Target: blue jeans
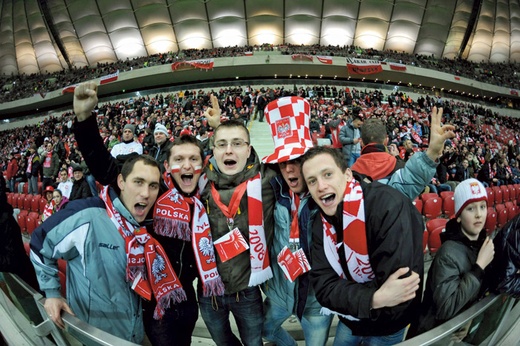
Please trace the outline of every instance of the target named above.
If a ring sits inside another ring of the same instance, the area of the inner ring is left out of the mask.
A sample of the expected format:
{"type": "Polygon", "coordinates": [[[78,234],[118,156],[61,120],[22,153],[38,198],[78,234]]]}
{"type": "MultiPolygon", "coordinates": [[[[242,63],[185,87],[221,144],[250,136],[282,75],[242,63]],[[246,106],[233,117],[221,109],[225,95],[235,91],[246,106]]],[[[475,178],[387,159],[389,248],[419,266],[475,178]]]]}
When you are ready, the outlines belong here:
{"type": "Polygon", "coordinates": [[[214,342],[219,346],[233,346],[237,345],[254,346],[262,346],[263,308],[262,298],[259,287],[258,286],[248,288],[242,291],[232,294],[214,297],[205,297],[199,296],[199,303],[201,315],[209,331],[214,342]],[[240,335],[240,341],[231,329],[229,317],[230,312],[234,316],[240,335]]]}
{"type": "Polygon", "coordinates": [[[38,194],[38,177],[36,176],[32,176],[28,177],[28,194],[32,194],[34,195],[38,194]]]}
{"type": "Polygon", "coordinates": [[[404,328],[393,334],[384,336],[356,336],[352,335],[352,331],[342,322],[340,321],[337,327],[336,334],[333,346],[367,345],[368,346],[388,346],[397,344],[403,341],[404,335],[406,328],[404,328]]]}
{"type": "Polygon", "coordinates": [[[15,193],[14,189],[15,187],[15,178],[11,178],[8,182],[9,186],[8,184],[10,192],[15,193]]]}
{"type": "Polygon", "coordinates": [[[348,167],[352,167],[353,165],[360,156],[360,153],[351,153],[350,155],[350,159],[348,165],[348,167]]]}
{"type": "Polygon", "coordinates": [[[175,304],[171,303],[170,308],[167,308],[163,317],[159,320],[154,320],[153,315],[155,305],[155,301],[150,304],[145,304],[146,308],[143,315],[145,330],[150,341],[154,346],[166,345],[169,346],[187,346],[191,345],[192,334],[195,327],[198,316],[198,306],[195,300],[191,301],[185,301],[175,304]]]}
{"type": "MultiPolygon", "coordinates": [[[[265,317],[263,334],[265,339],[279,346],[295,346],[297,344],[293,337],[282,327],[283,322],[293,314],[283,306],[278,305],[268,298],[264,302],[265,317]]],[[[301,320],[300,321],[304,335],[306,345],[315,346],[325,345],[328,339],[329,331],[333,316],[331,315],[328,316],[322,315],[314,309],[305,309],[301,320]]]]}
{"type": "Polygon", "coordinates": [[[85,176],[85,178],[90,188],[93,197],[98,196],[98,192],[96,184],[96,181],[93,175],[91,174],[89,174],[85,176]]]}

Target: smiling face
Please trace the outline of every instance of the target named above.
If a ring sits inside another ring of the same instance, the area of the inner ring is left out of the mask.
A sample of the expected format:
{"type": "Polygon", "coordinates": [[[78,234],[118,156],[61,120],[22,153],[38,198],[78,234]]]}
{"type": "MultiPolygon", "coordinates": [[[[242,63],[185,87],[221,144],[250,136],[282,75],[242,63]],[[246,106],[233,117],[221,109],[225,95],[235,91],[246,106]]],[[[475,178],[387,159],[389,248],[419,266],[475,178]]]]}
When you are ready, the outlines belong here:
{"type": "Polygon", "coordinates": [[[214,135],[215,137],[215,147],[213,153],[218,167],[221,172],[228,175],[233,175],[242,171],[246,167],[247,160],[251,153],[251,149],[247,132],[244,128],[238,127],[227,127],[223,128],[219,128],[214,135]]]}
{"type": "Polygon", "coordinates": [[[203,161],[200,153],[200,149],[197,145],[190,143],[175,145],[171,148],[170,153],[169,160],[164,162],[165,167],[167,172],[169,172],[175,181],[177,186],[185,193],[190,194],[197,188],[198,181],[200,177],[203,161]]]}
{"type": "Polygon", "coordinates": [[[124,180],[122,173],[118,177],[118,185],[121,191],[120,197],[121,201],[137,222],[141,222],[144,221],[148,213],[157,199],[159,188],[160,171],[157,166],[150,165],[146,164],[142,161],[136,161],[132,170],[124,180]]]}
{"type": "Polygon", "coordinates": [[[325,214],[330,216],[335,215],[338,205],[342,202],[347,184],[352,180],[352,173],[350,169],[346,169],[344,172],[340,169],[331,155],[326,153],[321,153],[305,161],[302,166],[302,172],[311,196],[325,214]]]}
{"type": "Polygon", "coordinates": [[[487,217],[487,201],[479,201],[468,204],[463,210],[460,215],[456,220],[461,223],[461,227],[464,234],[471,240],[477,240],[479,234],[482,230],[484,228],[487,217]]]}
{"type": "Polygon", "coordinates": [[[157,145],[161,145],[162,144],[167,140],[167,136],[162,132],[155,132],[154,135],[155,142],[157,145]]]}
{"type": "Polygon", "coordinates": [[[278,164],[282,175],[285,181],[293,193],[300,193],[306,190],[306,185],[301,172],[301,165],[299,159],[295,159],[290,161],[284,162],[278,164]]]}

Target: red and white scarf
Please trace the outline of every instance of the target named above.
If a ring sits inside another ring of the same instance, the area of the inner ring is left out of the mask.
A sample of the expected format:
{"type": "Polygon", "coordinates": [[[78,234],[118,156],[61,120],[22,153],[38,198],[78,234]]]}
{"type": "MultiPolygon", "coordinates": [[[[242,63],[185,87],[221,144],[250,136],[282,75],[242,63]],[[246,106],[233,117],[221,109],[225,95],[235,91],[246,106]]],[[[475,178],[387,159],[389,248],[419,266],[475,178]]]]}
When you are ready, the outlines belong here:
{"type": "MultiPolygon", "coordinates": [[[[365,213],[363,192],[361,186],[356,180],[352,179],[347,185],[344,193],[342,218],[343,230],[343,245],[349,273],[353,280],[358,283],[365,283],[373,280],[375,276],[371,266],[368,251],[365,223],[365,213]]],[[[340,259],[338,251],[337,236],[334,226],[327,221],[322,214],[324,251],[328,261],[340,278],[347,279],[340,263],[340,259]]],[[[336,313],[325,308],[321,311],[326,314],[336,313]]],[[[347,318],[355,320],[355,317],[342,315],[347,318]]]]}
{"type": "Polygon", "coordinates": [[[44,221],[49,217],[56,211],[55,202],[54,200],[49,201],[51,202],[46,203],[42,214],[42,221],[44,221]]]}
{"type": "Polygon", "coordinates": [[[45,159],[43,163],[43,167],[45,168],[49,168],[51,167],[52,157],[52,151],[46,153],[45,159]]]}
{"type": "MultiPolygon", "coordinates": [[[[248,211],[249,237],[251,272],[248,287],[256,286],[268,280],[273,276],[269,261],[269,256],[267,250],[267,244],[264,230],[261,177],[260,172],[256,176],[241,184],[235,188],[234,194],[241,190],[244,183],[246,187],[248,202],[248,211]]],[[[225,216],[229,219],[233,219],[238,209],[238,203],[236,208],[227,207],[221,202],[217,190],[212,183],[212,195],[216,204],[217,204],[225,216]]],[[[232,200],[236,199],[237,195],[233,197],[232,200]]]]}
{"type": "Polygon", "coordinates": [[[109,195],[108,186],[105,186],[99,195],[105,203],[107,213],[113,223],[125,241],[125,249],[127,257],[126,280],[133,283],[132,288],[138,294],[145,299],[150,300],[153,293],[157,303],[154,313],[154,319],[161,319],[165,312],[165,309],[170,307],[171,302],[177,303],[187,299],[186,294],[168,259],[161,245],[153,238],[148,233],[145,227],[136,227],[123,217],[115,208],[109,195]]]}
{"type": "Polygon", "coordinates": [[[213,243],[207,213],[201,201],[196,197],[185,197],[177,191],[173,183],[169,174],[166,171],[164,177],[165,184],[169,187],[169,191],[163,194],[156,202],[154,214],[154,231],[158,234],[164,236],[191,242],[200,277],[203,283],[203,294],[205,297],[224,294],[224,285],[217,269],[213,243]],[[194,207],[193,215],[191,215],[190,208],[191,203],[194,207]]]}

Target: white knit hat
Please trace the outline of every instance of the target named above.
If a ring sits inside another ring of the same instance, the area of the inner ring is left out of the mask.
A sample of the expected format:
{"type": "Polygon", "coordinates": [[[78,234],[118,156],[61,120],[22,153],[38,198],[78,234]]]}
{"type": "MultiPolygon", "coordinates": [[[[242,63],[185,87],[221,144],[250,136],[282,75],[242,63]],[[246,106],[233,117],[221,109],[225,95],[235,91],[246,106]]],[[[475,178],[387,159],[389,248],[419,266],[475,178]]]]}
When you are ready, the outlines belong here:
{"type": "Polygon", "coordinates": [[[165,134],[168,138],[169,134],[167,128],[163,125],[159,123],[155,125],[154,135],[159,132],[161,132],[165,134]]]}
{"type": "Polygon", "coordinates": [[[455,211],[455,217],[458,217],[465,207],[469,204],[474,202],[481,201],[485,200],[487,203],[487,192],[483,184],[474,178],[470,178],[463,181],[457,186],[454,193],[455,211]]]}
{"type": "Polygon", "coordinates": [[[280,163],[292,160],[301,156],[309,149],[313,146],[309,128],[310,116],[310,105],[308,101],[300,97],[292,96],[280,98],[269,103],[265,108],[265,113],[268,124],[269,123],[273,138],[275,147],[274,152],[262,159],[262,163],[280,163]]]}

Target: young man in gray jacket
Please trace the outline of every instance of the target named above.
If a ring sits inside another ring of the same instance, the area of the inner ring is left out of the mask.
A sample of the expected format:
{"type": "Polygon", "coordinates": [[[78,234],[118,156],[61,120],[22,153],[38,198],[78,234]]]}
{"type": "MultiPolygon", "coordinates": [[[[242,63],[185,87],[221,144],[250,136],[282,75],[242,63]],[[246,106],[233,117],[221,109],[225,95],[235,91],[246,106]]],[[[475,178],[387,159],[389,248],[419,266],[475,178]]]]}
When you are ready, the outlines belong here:
{"type": "MultiPolygon", "coordinates": [[[[39,285],[47,298],[44,306],[51,320],[63,328],[64,324],[61,318],[61,310],[71,313],[91,325],[131,342],[140,343],[144,337],[140,296],[144,296],[171,299],[177,292],[178,282],[168,269],[169,264],[161,247],[148,235],[145,227],[147,214],[154,204],[159,191],[160,171],[158,164],[150,156],[142,155],[127,161],[117,179],[120,194],[111,188],[105,188],[100,197],[84,199],[70,202],[67,208],[53,215],[34,231],[31,240],[31,260],[36,270],[39,285]],[[67,260],[67,299],[61,296],[57,259],[67,260]],[[153,275],[151,257],[161,261],[166,261],[165,269],[153,275]],[[173,289],[165,293],[161,290],[165,284],[173,289]]],[[[158,304],[158,316],[165,307],[158,304]]]]}

